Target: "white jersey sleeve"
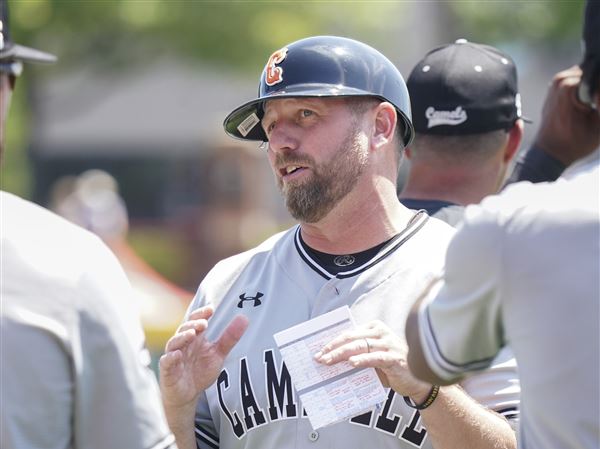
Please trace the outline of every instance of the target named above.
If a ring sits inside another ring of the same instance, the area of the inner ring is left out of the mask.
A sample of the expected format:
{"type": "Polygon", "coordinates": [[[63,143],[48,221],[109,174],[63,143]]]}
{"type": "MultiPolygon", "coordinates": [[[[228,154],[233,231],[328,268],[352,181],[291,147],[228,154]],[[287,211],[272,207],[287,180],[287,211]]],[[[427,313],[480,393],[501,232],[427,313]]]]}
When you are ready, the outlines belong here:
{"type": "Polygon", "coordinates": [[[504,334],[501,322],[501,313],[500,302],[502,285],[500,281],[503,252],[502,238],[492,217],[480,216],[475,227],[469,217],[471,208],[466,209],[464,221],[448,248],[445,267],[444,282],[440,282],[431,290],[429,300],[424,301],[419,312],[420,337],[427,363],[439,377],[449,380],[458,378],[465,372],[485,369],[490,366],[504,343],[504,334]]]}

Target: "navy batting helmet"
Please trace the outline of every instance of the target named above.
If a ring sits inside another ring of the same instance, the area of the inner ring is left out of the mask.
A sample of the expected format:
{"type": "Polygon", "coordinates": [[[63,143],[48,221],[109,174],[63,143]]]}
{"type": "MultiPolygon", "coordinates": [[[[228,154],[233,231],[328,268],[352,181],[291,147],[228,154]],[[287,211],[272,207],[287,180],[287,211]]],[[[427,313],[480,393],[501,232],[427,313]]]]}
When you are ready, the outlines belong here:
{"type": "Polygon", "coordinates": [[[225,118],[224,125],[225,131],[230,135],[240,139],[262,141],[268,140],[260,124],[263,113],[263,103],[269,99],[295,97],[337,97],[364,96],[378,98],[395,106],[403,131],[402,140],[405,146],[409,144],[414,135],[411,119],[411,106],[407,88],[404,79],[396,67],[383,55],[372,47],[352,39],[333,36],[318,36],[303,39],[292,43],[273,53],[270,57],[261,75],[257,98],[238,107],[225,118]]]}

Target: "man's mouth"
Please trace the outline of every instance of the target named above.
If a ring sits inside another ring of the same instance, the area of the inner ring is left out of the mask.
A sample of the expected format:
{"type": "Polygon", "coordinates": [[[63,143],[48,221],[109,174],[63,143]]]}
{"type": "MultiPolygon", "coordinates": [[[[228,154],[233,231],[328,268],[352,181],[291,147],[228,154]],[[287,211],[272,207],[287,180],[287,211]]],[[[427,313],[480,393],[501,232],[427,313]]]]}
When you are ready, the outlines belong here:
{"type": "Polygon", "coordinates": [[[290,165],[280,169],[279,171],[282,178],[287,178],[295,174],[299,173],[307,168],[307,167],[299,165],[290,165]]]}

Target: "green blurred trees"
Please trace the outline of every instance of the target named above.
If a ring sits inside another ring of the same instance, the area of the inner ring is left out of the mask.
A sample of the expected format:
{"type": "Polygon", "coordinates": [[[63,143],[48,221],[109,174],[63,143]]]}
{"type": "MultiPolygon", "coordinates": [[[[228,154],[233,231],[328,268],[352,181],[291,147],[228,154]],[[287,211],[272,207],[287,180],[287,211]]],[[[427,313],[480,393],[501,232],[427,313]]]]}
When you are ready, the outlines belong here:
{"type": "Polygon", "coordinates": [[[554,42],[580,36],[584,4],[584,0],[516,0],[500,1],[482,0],[477,2],[469,1],[452,1],[448,3],[459,28],[463,27],[474,31],[482,42],[517,41],[521,40],[536,41],[546,41],[550,46],[554,42]]]}
{"type": "MultiPolygon", "coordinates": [[[[59,54],[64,68],[90,57],[103,64],[127,66],[140,60],[145,60],[158,52],[170,52],[230,66],[236,69],[255,68],[263,63],[262,59],[283,43],[313,34],[349,34],[376,43],[378,35],[387,34],[392,27],[401,30],[404,26],[405,11],[420,1],[338,1],[204,0],[11,0],[14,34],[25,42],[43,45],[59,54]]],[[[479,0],[475,1],[440,1],[437,5],[446,17],[444,25],[455,28],[459,35],[468,35],[489,43],[514,40],[558,40],[579,35],[584,0],[507,0],[501,1],[479,0]]]]}
{"type": "Polygon", "coordinates": [[[82,0],[78,1],[52,0],[13,0],[11,4],[15,33],[25,41],[46,47],[60,54],[61,64],[64,68],[90,57],[103,64],[128,66],[158,53],[169,52],[242,69],[261,65],[263,58],[284,42],[313,34],[326,32],[342,34],[350,32],[365,36],[376,32],[382,21],[404,7],[401,3],[387,2],[317,2],[178,0],[82,0]]]}

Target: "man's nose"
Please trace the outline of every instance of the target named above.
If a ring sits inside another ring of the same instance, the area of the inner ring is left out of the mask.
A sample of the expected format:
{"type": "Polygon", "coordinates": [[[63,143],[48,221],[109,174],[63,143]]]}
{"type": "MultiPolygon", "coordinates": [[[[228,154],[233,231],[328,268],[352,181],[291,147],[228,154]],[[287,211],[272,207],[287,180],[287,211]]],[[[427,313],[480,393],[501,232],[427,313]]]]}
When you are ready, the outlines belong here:
{"type": "Polygon", "coordinates": [[[269,136],[269,148],[274,152],[285,152],[292,151],[298,148],[298,138],[294,131],[294,127],[291,123],[283,122],[279,122],[271,132],[269,136]]]}

